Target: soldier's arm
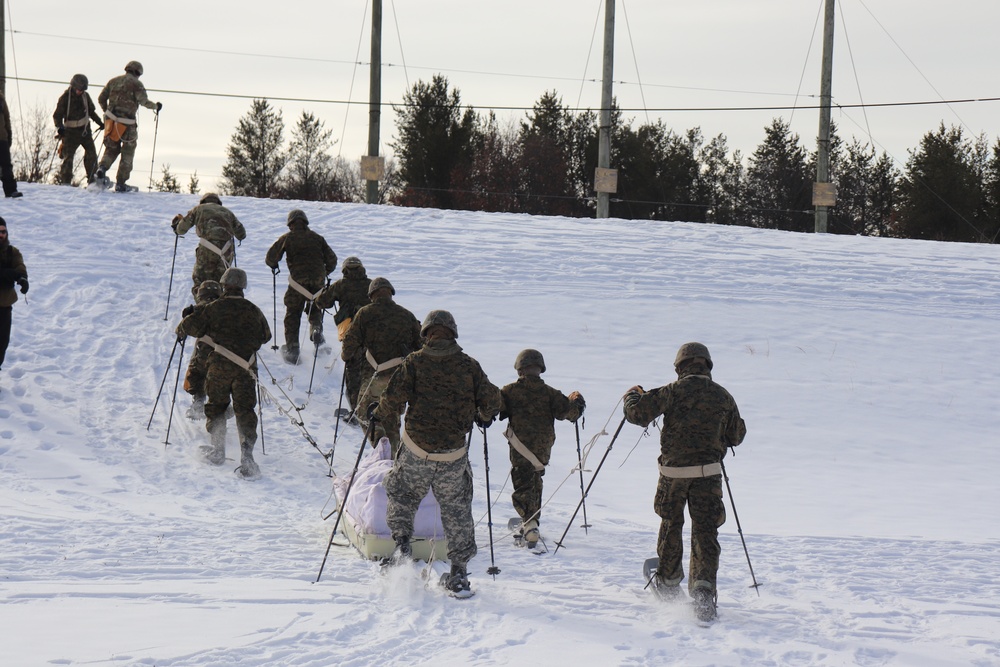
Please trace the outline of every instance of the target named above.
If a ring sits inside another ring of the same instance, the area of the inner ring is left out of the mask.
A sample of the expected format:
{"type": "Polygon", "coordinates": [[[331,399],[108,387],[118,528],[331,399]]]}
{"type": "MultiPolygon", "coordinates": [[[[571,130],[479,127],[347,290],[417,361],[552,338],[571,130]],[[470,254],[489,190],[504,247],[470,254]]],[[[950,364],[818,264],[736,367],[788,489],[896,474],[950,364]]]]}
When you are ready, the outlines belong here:
{"type": "Polygon", "coordinates": [[[135,99],[138,104],[154,111],[157,107],[157,103],[150,101],[147,94],[145,87],[140,83],[137,90],[135,92],[135,99]]]}
{"type": "Polygon", "coordinates": [[[109,92],[107,84],[102,90],[98,97],[98,101],[102,110],[106,112],[109,98],[109,92]]]}
{"type": "Polygon", "coordinates": [[[335,253],[324,240],[324,250],[323,250],[326,273],[328,275],[336,269],[337,265],[337,257],[335,253]]]}
{"type": "Polygon", "coordinates": [[[550,387],[550,408],[553,415],[556,419],[563,420],[576,421],[579,417],[581,413],[579,406],[576,402],[572,401],[560,391],[550,387]]]}
{"type": "Polygon", "coordinates": [[[278,264],[284,253],[284,249],[285,235],[282,235],[268,250],[265,257],[265,264],[272,269],[278,268],[278,264]]]}
{"type": "Polygon", "coordinates": [[[57,128],[63,124],[67,104],[67,100],[66,98],[70,91],[68,91],[62,95],[57,102],[56,108],[53,117],[54,123],[57,128]]]}
{"type": "Polygon", "coordinates": [[[95,123],[99,125],[103,125],[104,121],[97,113],[92,99],[89,94],[85,92],[84,94],[87,98],[90,117],[95,123]]]}
{"type": "Polygon", "coordinates": [[[241,222],[233,214],[232,219],[232,225],[235,237],[240,241],[245,240],[246,236],[246,232],[245,228],[241,222]]]}
{"type": "Polygon", "coordinates": [[[488,421],[494,419],[500,411],[503,406],[503,401],[500,389],[491,382],[476,361],[476,370],[478,377],[476,384],[476,394],[475,401],[477,410],[481,419],[488,421]]]}
{"type": "Polygon", "coordinates": [[[204,335],[207,331],[207,319],[204,314],[204,309],[200,308],[193,313],[182,319],[177,328],[177,333],[198,338],[204,335]]]}
{"type": "Polygon", "coordinates": [[[744,440],[746,433],[746,426],[734,401],[725,429],[725,440],[724,445],[733,447],[737,446],[744,440]]]}
{"type": "Polygon", "coordinates": [[[360,314],[356,314],[345,334],[342,344],[342,350],[341,354],[342,360],[347,361],[352,359],[360,352],[363,347],[363,334],[362,329],[364,316],[360,314]]]}
{"type": "Polygon", "coordinates": [[[260,343],[258,349],[270,341],[272,337],[272,333],[266,317],[258,308],[259,320],[261,327],[260,343]]]}
{"type": "Polygon", "coordinates": [[[179,236],[184,234],[194,226],[196,221],[196,209],[192,209],[185,215],[178,220],[176,225],[174,228],[175,233],[179,236]]]}
{"type": "Polygon", "coordinates": [[[669,385],[645,392],[635,388],[629,390],[624,396],[624,415],[629,422],[644,427],[664,412],[670,392],[670,386],[669,385]]]}
{"type": "Polygon", "coordinates": [[[411,364],[405,359],[402,364],[396,368],[386,388],[378,402],[378,406],[374,416],[381,421],[393,421],[401,415],[405,406],[409,402],[415,383],[415,376],[411,364]]]}

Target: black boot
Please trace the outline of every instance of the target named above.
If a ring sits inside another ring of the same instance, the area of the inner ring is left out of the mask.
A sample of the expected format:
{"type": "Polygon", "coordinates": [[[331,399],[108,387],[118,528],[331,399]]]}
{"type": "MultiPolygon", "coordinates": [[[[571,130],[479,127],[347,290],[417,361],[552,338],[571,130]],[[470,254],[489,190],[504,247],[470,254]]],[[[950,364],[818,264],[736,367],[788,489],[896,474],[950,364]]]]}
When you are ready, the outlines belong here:
{"type": "Polygon", "coordinates": [[[466,563],[461,563],[453,562],[451,566],[451,570],[444,580],[444,586],[454,597],[467,597],[471,595],[471,587],[468,578],[466,563]]]}

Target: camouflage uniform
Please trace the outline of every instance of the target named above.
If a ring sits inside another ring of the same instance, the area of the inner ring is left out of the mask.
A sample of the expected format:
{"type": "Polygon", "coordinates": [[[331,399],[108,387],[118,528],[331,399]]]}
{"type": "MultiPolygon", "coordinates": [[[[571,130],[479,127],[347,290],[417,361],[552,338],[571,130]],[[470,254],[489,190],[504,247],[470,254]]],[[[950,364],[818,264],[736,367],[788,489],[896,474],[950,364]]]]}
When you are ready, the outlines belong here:
{"type": "MultiPolygon", "coordinates": [[[[726,447],[741,444],[747,430],[733,397],[721,386],[712,381],[709,365],[699,359],[678,370],[678,381],[647,392],[632,389],[624,397],[624,415],[630,423],[645,426],[662,415],[660,466],[679,467],[706,465],[720,462],[726,453],[726,447]]],[[[715,593],[720,551],[718,528],[726,521],[721,473],[704,477],[672,478],[660,474],[653,507],[661,519],[657,548],[659,563],[658,576],[662,584],[676,587],[683,579],[683,529],[685,503],[692,519],[689,592],[702,587],[715,593]]]]}
{"type": "MultiPolygon", "coordinates": [[[[266,252],[265,263],[273,270],[277,269],[280,260],[285,256],[288,270],[292,279],[312,294],[316,294],[324,287],[327,276],[337,267],[337,257],[322,235],[309,229],[306,214],[294,209],[289,215],[288,224],[290,231],[282,235],[266,252]]],[[[283,300],[286,310],[284,321],[284,332],[286,347],[290,350],[299,350],[299,332],[302,313],[305,308],[313,332],[322,332],[323,311],[289,284],[283,300]]]]}
{"type": "MultiPolygon", "coordinates": [[[[393,359],[403,358],[421,347],[419,322],[412,312],[394,302],[390,295],[378,298],[357,312],[342,342],[342,359],[347,363],[358,359],[362,363],[360,382],[361,389],[357,401],[359,407],[357,415],[367,429],[365,410],[369,404],[380,400],[398,366],[394,366],[376,373],[367,356],[369,352],[377,364],[383,364],[393,359]]],[[[400,428],[399,415],[394,419],[386,419],[377,423],[373,431],[373,443],[383,436],[387,436],[392,444],[394,453],[400,449],[400,428]]]]}
{"type": "MultiPolygon", "coordinates": [[[[503,400],[502,417],[506,412],[511,430],[543,466],[547,466],[555,439],[554,419],[576,421],[581,413],[580,406],[558,390],[549,386],[538,375],[523,375],[515,382],[504,386],[501,392],[503,400]]],[[[533,464],[511,446],[510,450],[512,493],[512,504],[523,521],[533,520],[540,523],[544,469],[536,471],[533,464]]]]}
{"type": "Polygon", "coordinates": [[[195,262],[192,274],[193,285],[192,293],[196,298],[198,288],[204,281],[219,281],[222,275],[232,262],[235,256],[234,239],[242,242],[246,237],[245,228],[235,215],[227,208],[211,200],[196,206],[182,217],[178,215],[175,219],[174,232],[180,237],[193,227],[198,237],[210,243],[223,252],[225,259],[215,252],[199,243],[195,251],[195,262]]]}
{"type": "MultiPolygon", "coordinates": [[[[213,350],[210,346],[204,343],[196,343],[185,374],[184,389],[192,396],[203,403],[206,395],[205,386],[205,380],[208,368],[208,359],[213,350]]],[[[218,299],[221,293],[221,286],[215,281],[205,281],[198,289],[196,297],[196,305],[185,308],[185,316],[202,310],[204,306],[218,299]]],[[[176,334],[184,334],[179,323],[176,334]]]]}
{"type": "Polygon", "coordinates": [[[103,121],[96,112],[94,103],[88,92],[69,86],[58,100],[53,117],[56,127],[62,129],[60,155],[62,162],[59,174],[59,183],[71,185],[73,177],[73,166],[76,150],[82,146],[84,150],[84,165],[88,180],[92,180],[97,164],[97,153],[90,127],[90,120],[103,127],[103,121]]]}
{"type": "Polygon", "coordinates": [[[154,110],[158,109],[158,104],[149,100],[144,86],[130,70],[123,75],[113,78],[106,84],[99,95],[98,101],[107,119],[124,124],[126,129],[120,140],[115,140],[106,128],[104,142],[104,152],[98,166],[105,173],[119,156],[121,157],[116,177],[117,184],[124,184],[131,175],[138,137],[136,117],[139,106],[154,110]]]}
{"type": "MultiPolygon", "coordinates": [[[[22,254],[17,248],[9,244],[8,236],[2,236],[0,240],[0,368],[2,366],[9,343],[12,320],[12,307],[18,298],[14,285],[20,283],[22,293],[27,291],[28,277],[22,254]]],[[[0,230],[7,231],[6,224],[0,217],[0,230]]]]}
{"type": "MultiPolygon", "coordinates": [[[[358,310],[370,303],[368,292],[371,281],[367,276],[364,266],[344,266],[342,270],[343,277],[325,288],[317,298],[316,303],[319,308],[328,310],[337,302],[338,309],[333,319],[339,330],[345,321],[348,328],[358,310]]],[[[356,411],[364,372],[364,367],[368,365],[363,355],[356,355],[345,361],[345,385],[351,410],[356,411]]]]}
{"type": "Polygon", "coordinates": [[[243,297],[242,291],[227,288],[223,296],[217,300],[200,308],[182,320],[178,328],[180,333],[195,337],[210,336],[214,342],[242,358],[250,361],[252,373],[230,361],[216,350],[209,355],[205,385],[208,401],[205,406],[206,428],[211,432],[217,420],[225,421],[225,412],[231,398],[241,441],[256,442],[257,415],[253,412],[257,401],[255,352],[271,338],[271,331],[266,318],[257,306],[243,297]]]}
{"type": "MultiPolygon", "coordinates": [[[[406,406],[406,436],[423,452],[439,454],[463,449],[477,413],[483,419],[492,419],[500,409],[501,401],[499,389],[491,383],[477,361],[465,354],[455,340],[428,340],[420,350],[409,355],[394,373],[375,413],[377,419],[395,423],[406,406]]],[[[454,461],[442,462],[419,458],[407,446],[402,448],[391,470],[383,480],[387,495],[387,524],[397,542],[412,535],[414,517],[420,502],[430,488],[440,506],[442,523],[449,546],[448,556],[453,565],[464,566],[477,552],[471,505],[473,493],[472,474],[467,451],[454,461]]]]}
{"type": "Polygon", "coordinates": [[[10,114],[4,95],[0,92],[0,180],[6,197],[18,197],[22,194],[17,190],[17,185],[13,170],[11,157],[12,133],[10,114]]]}

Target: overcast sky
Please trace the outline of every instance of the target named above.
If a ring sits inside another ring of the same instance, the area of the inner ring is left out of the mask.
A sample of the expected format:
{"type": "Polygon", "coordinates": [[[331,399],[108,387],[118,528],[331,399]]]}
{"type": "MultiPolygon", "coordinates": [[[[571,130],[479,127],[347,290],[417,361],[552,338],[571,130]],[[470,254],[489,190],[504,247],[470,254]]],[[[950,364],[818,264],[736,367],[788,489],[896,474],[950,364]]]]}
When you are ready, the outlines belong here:
{"type": "MultiPolygon", "coordinates": [[[[188,174],[197,170],[203,190],[215,187],[233,131],[255,97],[268,97],[283,112],[287,136],[304,109],[317,115],[338,140],[333,151],[355,160],[367,150],[370,4],[361,0],[288,0],[282,3],[179,0],[131,3],[115,11],[68,0],[1,0],[6,3],[7,98],[15,118],[41,106],[48,117],[73,73],[89,76],[92,96],[132,58],[142,62],[151,99],[164,102],[153,156],[154,114],[140,110],[140,141],[132,183],[145,188],[153,162],[157,179],[164,164],[186,185],[188,174]]],[[[824,0],[618,0],[614,92],[620,105],[637,124],[661,118],[679,134],[698,126],[706,137],[722,134],[747,157],[764,138],[764,128],[778,115],[790,120],[808,150],[814,150],[819,118],[816,109],[763,108],[816,105],[818,101],[824,0]]],[[[412,83],[442,73],[464,101],[482,110],[501,107],[499,118],[520,120],[545,91],[557,90],[567,107],[599,108],[604,9],[602,0],[511,0],[491,4],[474,0],[390,0],[383,3],[383,103],[399,102],[412,83]]],[[[840,105],[931,102],[999,97],[995,32],[1000,24],[1000,3],[983,0],[952,0],[929,9],[913,0],[837,0],[833,96],[840,105]]],[[[996,142],[1000,102],[955,103],[835,110],[833,116],[842,137],[870,141],[902,163],[924,135],[944,122],[996,142]]],[[[391,154],[395,115],[388,106],[383,110],[382,154],[391,154]]]]}

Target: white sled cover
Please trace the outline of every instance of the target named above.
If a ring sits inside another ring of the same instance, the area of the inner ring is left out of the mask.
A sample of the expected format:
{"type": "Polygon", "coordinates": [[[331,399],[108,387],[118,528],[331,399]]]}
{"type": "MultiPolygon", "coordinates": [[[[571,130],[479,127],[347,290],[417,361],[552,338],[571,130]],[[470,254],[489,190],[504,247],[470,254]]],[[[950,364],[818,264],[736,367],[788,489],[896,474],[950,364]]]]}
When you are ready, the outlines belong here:
{"type": "MultiPolygon", "coordinates": [[[[393,465],[390,443],[387,438],[382,438],[374,450],[361,460],[346,506],[342,504],[350,479],[350,474],[336,477],[334,481],[338,507],[343,507],[342,521],[345,535],[364,557],[371,559],[386,557],[393,553],[395,544],[386,522],[387,499],[383,479],[393,465]]],[[[440,518],[440,508],[433,494],[430,490],[421,503],[416,514],[411,544],[414,558],[427,561],[447,559],[448,548],[440,518]]]]}

